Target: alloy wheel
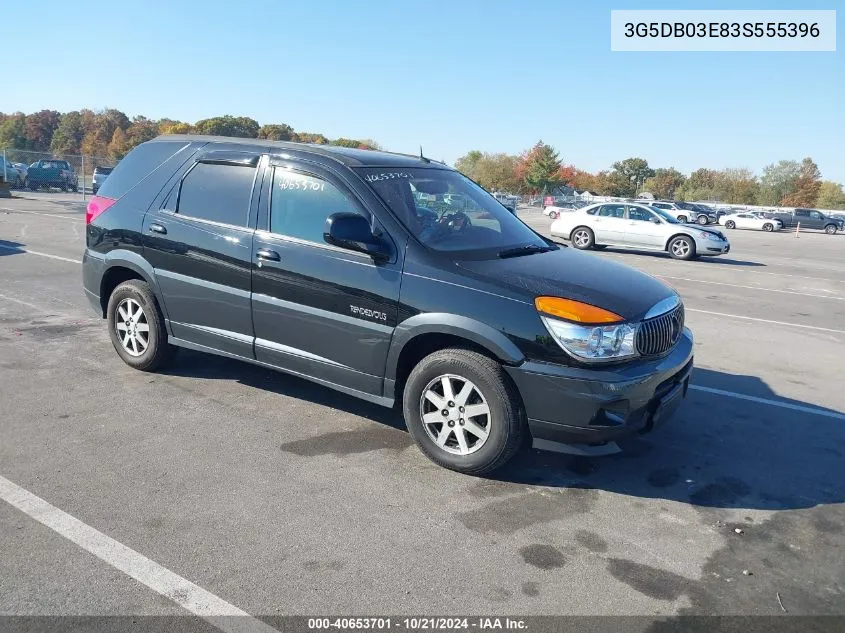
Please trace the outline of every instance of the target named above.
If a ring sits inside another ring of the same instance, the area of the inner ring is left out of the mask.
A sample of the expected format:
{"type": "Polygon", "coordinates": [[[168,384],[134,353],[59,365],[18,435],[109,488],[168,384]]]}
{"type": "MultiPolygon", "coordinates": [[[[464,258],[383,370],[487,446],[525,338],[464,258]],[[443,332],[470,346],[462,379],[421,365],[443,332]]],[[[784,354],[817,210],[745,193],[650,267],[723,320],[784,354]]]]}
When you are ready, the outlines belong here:
{"type": "Polygon", "coordinates": [[[491,431],[492,419],[489,405],[478,387],[468,379],[454,374],[445,374],[432,379],[423,391],[420,401],[420,414],[426,434],[440,449],[455,455],[466,456],[479,450],[486,442],[491,431]]]}
{"type": "Polygon", "coordinates": [[[589,234],[585,230],[581,230],[574,233],[573,240],[577,246],[584,247],[588,245],[590,241],[589,234]]]}
{"type": "Polygon", "coordinates": [[[677,257],[682,258],[688,255],[690,251],[690,246],[685,240],[679,239],[672,243],[672,253],[677,257]]]}
{"type": "Polygon", "coordinates": [[[126,298],[118,305],[115,316],[115,329],[122,346],[127,353],[135,357],[141,356],[147,349],[149,345],[149,323],[143,309],[137,301],[131,298],[126,298]]]}

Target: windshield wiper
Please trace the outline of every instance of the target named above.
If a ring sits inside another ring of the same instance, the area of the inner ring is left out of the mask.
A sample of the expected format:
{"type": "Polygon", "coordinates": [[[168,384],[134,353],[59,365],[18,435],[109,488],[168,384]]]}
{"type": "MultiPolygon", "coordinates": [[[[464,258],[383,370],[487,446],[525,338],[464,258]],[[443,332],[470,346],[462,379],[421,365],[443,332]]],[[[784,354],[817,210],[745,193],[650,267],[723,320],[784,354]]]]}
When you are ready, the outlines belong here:
{"type": "Polygon", "coordinates": [[[499,258],[504,258],[515,257],[546,252],[553,250],[553,247],[534,244],[529,244],[503,250],[498,253],[499,258]]]}

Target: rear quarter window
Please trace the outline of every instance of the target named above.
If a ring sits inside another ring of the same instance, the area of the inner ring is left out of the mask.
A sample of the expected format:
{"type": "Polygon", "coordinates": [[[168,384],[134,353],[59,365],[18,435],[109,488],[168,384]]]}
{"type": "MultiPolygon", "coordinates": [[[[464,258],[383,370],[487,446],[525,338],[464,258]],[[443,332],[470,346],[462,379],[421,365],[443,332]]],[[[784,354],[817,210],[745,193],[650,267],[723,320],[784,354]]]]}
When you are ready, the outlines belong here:
{"type": "Polygon", "coordinates": [[[98,195],[114,199],[118,199],[153,172],[172,156],[188,145],[183,141],[160,141],[144,143],[135,148],[113,169],[108,178],[99,189],[98,195]]]}

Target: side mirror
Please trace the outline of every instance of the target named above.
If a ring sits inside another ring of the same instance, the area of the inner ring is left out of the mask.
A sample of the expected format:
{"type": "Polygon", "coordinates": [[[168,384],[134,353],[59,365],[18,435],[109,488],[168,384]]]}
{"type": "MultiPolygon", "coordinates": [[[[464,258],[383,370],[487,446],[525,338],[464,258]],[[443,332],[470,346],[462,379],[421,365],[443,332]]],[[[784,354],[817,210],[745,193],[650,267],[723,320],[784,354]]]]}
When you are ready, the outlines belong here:
{"type": "Polygon", "coordinates": [[[373,234],[368,219],[356,213],[341,212],[332,214],[327,218],[324,233],[324,238],[326,242],[335,246],[353,251],[365,253],[376,259],[389,259],[391,250],[386,242],[373,234]]]}

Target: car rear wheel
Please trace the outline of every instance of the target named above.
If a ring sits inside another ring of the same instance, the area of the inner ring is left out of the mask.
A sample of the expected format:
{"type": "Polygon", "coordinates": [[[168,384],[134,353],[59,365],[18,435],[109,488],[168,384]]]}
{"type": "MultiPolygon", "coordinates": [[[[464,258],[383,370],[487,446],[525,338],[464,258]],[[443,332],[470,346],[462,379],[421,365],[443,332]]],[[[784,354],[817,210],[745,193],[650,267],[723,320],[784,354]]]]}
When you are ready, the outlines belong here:
{"type": "Polygon", "coordinates": [[[835,234],[837,231],[837,227],[833,225],[827,225],[825,228],[825,232],[828,234],[835,234]]]}
{"type": "Polygon", "coordinates": [[[450,348],[435,352],[424,358],[410,373],[403,392],[403,411],[408,429],[421,451],[435,463],[446,468],[469,474],[479,475],[499,468],[509,461],[520,447],[524,434],[525,422],[519,394],[498,362],[479,353],[461,348],[450,348]]]}
{"type": "Polygon", "coordinates": [[[174,356],[176,348],[168,343],[163,319],[152,290],[146,282],[133,279],[119,284],[110,296],[107,311],[110,335],[114,348],[125,363],[136,369],[143,371],[154,371],[165,366],[174,356]]]}
{"type": "Polygon", "coordinates": [[[763,228],[764,231],[768,232],[772,232],[774,228],[772,223],[765,223],[762,228],[763,228]]]}
{"type": "Polygon", "coordinates": [[[706,215],[702,215],[698,217],[698,223],[701,225],[706,225],[709,223],[709,219],[706,215]]]}
{"type": "Polygon", "coordinates": [[[578,227],[571,233],[571,241],[576,248],[583,250],[590,249],[594,244],[594,233],[587,227],[578,227]]]}
{"type": "Polygon", "coordinates": [[[736,225],[734,221],[728,221],[725,223],[725,227],[728,229],[735,229],[736,227],[736,225]]]}
{"type": "Polygon", "coordinates": [[[679,215],[677,219],[678,219],[679,222],[683,223],[687,223],[688,221],[688,220],[687,216],[683,215],[679,215]]]}
{"type": "Polygon", "coordinates": [[[32,191],[37,191],[38,189],[38,183],[36,182],[31,181],[27,179],[26,183],[26,187],[32,191]]]}
{"type": "Polygon", "coordinates": [[[557,219],[559,216],[559,215],[557,212],[553,211],[550,212],[549,213],[549,217],[553,220],[557,219]]]}
{"type": "Polygon", "coordinates": [[[676,259],[687,260],[693,259],[696,256],[695,245],[691,238],[684,236],[678,236],[671,241],[668,247],[668,250],[671,256],[676,259]]]}

